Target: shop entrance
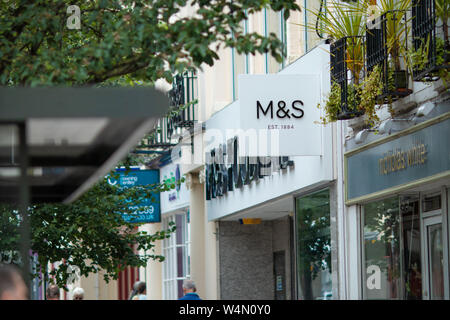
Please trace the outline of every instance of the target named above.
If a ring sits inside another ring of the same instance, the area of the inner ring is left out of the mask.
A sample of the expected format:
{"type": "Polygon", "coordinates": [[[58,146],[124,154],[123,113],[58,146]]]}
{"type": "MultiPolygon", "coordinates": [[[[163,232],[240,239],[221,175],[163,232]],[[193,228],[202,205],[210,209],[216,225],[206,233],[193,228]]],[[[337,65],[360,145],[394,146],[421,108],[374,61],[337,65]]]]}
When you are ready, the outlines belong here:
{"type": "Polygon", "coordinates": [[[444,285],[444,281],[443,277],[444,273],[443,254],[442,227],[442,219],[440,215],[435,217],[424,219],[424,235],[423,233],[424,241],[424,253],[423,258],[425,266],[424,283],[423,293],[424,299],[445,299],[444,285]]]}
{"type": "Polygon", "coordinates": [[[448,259],[448,245],[446,229],[443,223],[442,200],[441,193],[432,195],[422,197],[422,226],[421,224],[422,253],[423,285],[422,283],[423,299],[437,300],[444,299],[449,299],[448,259]]]}
{"type": "Polygon", "coordinates": [[[403,254],[404,292],[404,299],[421,299],[430,300],[448,299],[448,279],[446,267],[448,245],[444,233],[442,207],[442,195],[440,191],[436,193],[400,197],[400,224],[402,236],[401,241],[403,254]]]}
{"type": "Polygon", "coordinates": [[[366,204],[363,209],[363,234],[364,238],[363,253],[363,259],[366,270],[364,278],[364,299],[398,299],[415,300],[419,299],[432,300],[449,299],[449,254],[447,203],[446,190],[432,193],[420,192],[407,194],[366,204]]]}

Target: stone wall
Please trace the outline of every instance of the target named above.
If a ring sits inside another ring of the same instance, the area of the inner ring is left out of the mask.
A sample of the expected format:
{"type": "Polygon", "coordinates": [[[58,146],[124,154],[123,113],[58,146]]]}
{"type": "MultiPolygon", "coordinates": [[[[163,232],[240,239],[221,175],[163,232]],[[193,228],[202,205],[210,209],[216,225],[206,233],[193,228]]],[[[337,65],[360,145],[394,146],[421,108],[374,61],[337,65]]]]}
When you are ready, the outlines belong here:
{"type": "Polygon", "coordinates": [[[245,299],[256,299],[261,300],[274,298],[273,260],[272,239],[272,222],[264,222],[254,225],[245,225],[235,221],[221,221],[219,224],[219,237],[220,299],[242,300],[245,299]]]}

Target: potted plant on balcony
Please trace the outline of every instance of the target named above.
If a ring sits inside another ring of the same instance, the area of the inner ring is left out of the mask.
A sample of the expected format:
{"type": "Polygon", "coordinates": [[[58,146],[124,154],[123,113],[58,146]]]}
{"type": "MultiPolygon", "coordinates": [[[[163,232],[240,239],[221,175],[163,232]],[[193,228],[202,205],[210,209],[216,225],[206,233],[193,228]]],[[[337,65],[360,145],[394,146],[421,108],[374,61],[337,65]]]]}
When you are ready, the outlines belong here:
{"type": "Polygon", "coordinates": [[[344,3],[333,0],[327,3],[327,14],[307,10],[316,17],[316,22],[306,26],[310,28],[315,28],[318,33],[326,34],[332,42],[330,55],[331,63],[331,90],[323,103],[317,106],[324,109],[324,115],[321,119],[321,123],[325,124],[334,121],[354,118],[365,114],[364,121],[371,126],[377,121],[376,110],[376,98],[381,92],[382,85],[380,68],[378,67],[368,73],[365,66],[365,26],[369,2],[344,3]]]}
{"type": "Polygon", "coordinates": [[[300,25],[317,31],[317,33],[326,34],[332,43],[330,55],[332,62],[331,68],[332,77],[330,93],[323,105],[325,110],[324,123],[359,116],[365,112],[358,108],[359,90],[364,73],[364,61],[363,38],[364,15],[360,14],[360,3],[344,3],[336,0],[327,1],[327,13],[305,9],[315,17],[315,22],[311,22],[306,25],[300,25]]]}
{"type": "Polygon", "coordinates": [[[416,81],[428,82],[442,79],[445,87],[446,87],[450,80],[450,74],[448,70],[450,67],[449,61],[450,51],[446,46],[444,40],[440,38],[435,38],[436,46],[436,53],[434,66],[430,67],[430,39],[428,36],[425,42],[422,38],[421,45],[416,50],[410,49],[408,53],[409,63],[413,72],[415,71],[420,74],[424,74],[417,78],[416,81]]]}
{"type": "Polygon", "coordinates": [[[378,5],[378,9],[381,13],[380,25],[382,37],[379,46],[384,47],[381,65],[382,69],[384,86],[383,93],[379,98],[381,102],[390,102],[394,99],[410,94],[412,91],[408,89],[409,79],[407,59],[408,43],[408,36],[410,32],[410,28],[408,24],[407,12],[411,7],[411,0],[381,0],[378,5]]]}
{"type": "Polygon", "coordinates": [[[442,25],[442,29],[444,37],[444,49],[446,54],[446,58],[445,61],[448,62],[449,60],[449,56],[450,46],[448,30],[449,26],[450,10],[450,4],[449,0],[435,0],[435,7],[436,17],[441,21],[442,25]]]}
{"type": "Polygon", "coordinates": [[[412,33],[413,37],[414,47],[408,51],[409,62],[415,81],[420,81],[427,82],[442,79],[445,87],[450,78],[448,70],[450,66],[449,62],[450,50],[448,35],[448,26],[450,3],[448,0],[413,0],[413,29],[412,33]]]}
{"type": "MultiPolygon", "coordinates": [[[[347,90],[347,103],[354,108],[353,112],[363,114],[365,115],[364,121],[366,125],[373,127],[379,120],[376,110],[377,102],[377,98],[382,92],[382,86],[381,71],[379,66],[376,66],[360,84],[348,86],[347,90]]],[[[333,83],[330,92],[324,102],[323,107],[325,116],[321,117],[321,123],[325,124],[343,119],[338,116],[342,111],[341,88],[337,83],[333,83]]],[[[317,107],[321,107],[320,103],[317,107]]]]}

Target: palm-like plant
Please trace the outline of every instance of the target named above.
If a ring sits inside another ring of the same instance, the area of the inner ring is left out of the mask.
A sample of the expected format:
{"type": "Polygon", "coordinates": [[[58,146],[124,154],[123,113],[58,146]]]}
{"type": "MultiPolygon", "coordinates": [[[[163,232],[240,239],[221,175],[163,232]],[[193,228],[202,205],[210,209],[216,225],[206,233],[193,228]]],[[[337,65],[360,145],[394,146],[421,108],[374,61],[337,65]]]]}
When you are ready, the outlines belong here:
{"type": "Polygon", "coordinates": [[[407,51],[407,38],[406,36],[409,32],[409,26],[407,22],[406,15],[407,10],[411,8],[411,0],[381,0],[379,5],[382,12],[386,13],[386,39],[388,51],[394,61],[395,69],[400,70],[401,69],[400,62],[400,56],[404,56],[407,51]]]}
{"type": "Polygon", "coordinates": [[[365,65],[365,44],[366,24],[367,18],[370,14],[368,11],[371,6],[370,0],[347,3],[335,0],[331,0],[331,2],[327,1],[327,6],[326,13],[322,13],[308,10],[316,19],[316,23],[306,26],[310,28],[316,28],[319,33],[326,34],[328,38],[334,41],[336,46],[331,49],[331,54],[336,54],[336,59],[331,68],[339,66],[338,74],[343,71],[341,63],[345,61],[345,80],[340,79],[339,84],[333,81],[331,91],[324,104],[324,108],[326,117],[322,119],[324,123],[335,121],[341,119],[346,119],[366,113],[366,122],[371,125],[377,120],[375,112],[375,100],[374,95],[379,94],[379,81],[375,81],[375,86],[370,83],[374,82],[367,79],[380,79],[378,70],[371,73],[369,77],[365,78],[366,74],[365,65]],[[339,50],[335,48],[345,48],[345,51],[339,50]],[[347,71],[349,71],[350,79],[348,77],[347,71]]]}
{"type": "MultiPolygon", "coordinates": [[[[368,19],[372,19],[377,18],[370,13],[376,8],[375,10],[378,14],[385,15],[385,34],[388,53],[394,61],[396,69],[400,69],[400,56],[406,53],[407,43],[407,38],[406,36],[409,32],[408,20],[406,19],[407,11],[411,8],[412,0],[379,0],[377,5],[371,5],[371,1],[363,1],[361,6],[359,7],[361,14],[367,14],[368,19]]],[[[441,0],[445,2],[449,0],[441,0]]]]}
{"type": "Polygon", "coordinates": [[[449,44],[448,30],[448,26],[450,15],[450,1],[448,0],[435,0],[435,11],[437,18],[441,19],[443,32],[444,35],[445,47],[448,48],[449,44]]]}
{"type": "Polygon", "coordinates": [[[306,8],[304,9],[313,15],[318,23],[310,23],[302,26],[309,28],[314,29],[319,33],[326,34],[330,39],[335,40],[347,37],[355,37],[352,41],[348,43],[346,53],[345,52],[347,66],[352,75],[353,82],[357,85],[360,81],[361,71],[363,70],[364,62],[363,37],[365,30],[365,16],[362,12],[365,5],[365,1],[353,3],[346,3],[336,0],[327,1],[326,13],[317,12],[306,8]]]}
{"type": "Polygon", "coordinates": [[[327,35],[329,39],[336,40],[347,37],[355,37],[351,44],[347,46],[346,57],[347,66],[352,74],[353,83],[359,83],[361,71],[364,64],[364,54],[362,38],[364,34],[364,14],[361,14],[363,2],[350,3],[346,3],[336,0],[327,1],[326,12],[319,12],[305,8],[302,8],[309,13],[315,18],[314,21],[306,24],[296,24],[300,26],[315,30],[319,33],[327,35]]]}

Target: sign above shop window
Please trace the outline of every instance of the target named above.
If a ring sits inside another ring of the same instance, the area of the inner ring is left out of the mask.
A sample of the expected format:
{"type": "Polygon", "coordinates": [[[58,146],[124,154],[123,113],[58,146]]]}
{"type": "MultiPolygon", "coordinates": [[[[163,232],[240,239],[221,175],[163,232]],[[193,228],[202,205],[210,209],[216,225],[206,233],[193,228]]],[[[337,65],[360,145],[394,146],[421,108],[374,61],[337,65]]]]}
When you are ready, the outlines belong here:
{"type": "Polygon", "coordinates": [[[450,134],[450,112],[437,118],[413,127],[406,132],[401,132],[385,139],[349,152],[345,155],[346,163],[346,175],[347,203],[353,203],[384,194],[389,194],[393,191],[399,191],[427,181],[442,178],[450,175],[450,145],[447,138],[450,134]]]}
{"type": "Polygon", "coordinates": [[[218,197],[226,196],[227,192],[242,188],[244,185],[248,185],[272,175],[273,172],[286,172],[286,168],[294,166],[294,162],[287,157],[259,157],[239,156],[240,142],[238,136],[228,141],[226,145],[221,145],[205,154],[206,196],[206,201],[218,197]]]}
{"type": "Polygon", "coordinates": [[[183,181],[182,167],[179,163],[175,163],[171,162],[171,163],[164,166],[160,168],[160,181],[167,186],[172,187],[172,189],[168,191],[160,192],[161,206],[161,213],[164,214],[179,209],[184,209],[189,206],[189,192],[186,187],[186,185],[183,181]]]}
{"type": "Polygon", "coordinates": [[[320,124],[320,110],[317,106],[320,101],[320,84],[318,75],[288,75],[271,74],[267,75],[239,75],[240,132],[239,136],[241,143],[242,151],[248,156],[317,156],[322,155],[322,124],[320,124]]]}

